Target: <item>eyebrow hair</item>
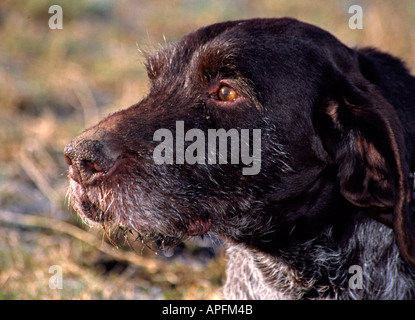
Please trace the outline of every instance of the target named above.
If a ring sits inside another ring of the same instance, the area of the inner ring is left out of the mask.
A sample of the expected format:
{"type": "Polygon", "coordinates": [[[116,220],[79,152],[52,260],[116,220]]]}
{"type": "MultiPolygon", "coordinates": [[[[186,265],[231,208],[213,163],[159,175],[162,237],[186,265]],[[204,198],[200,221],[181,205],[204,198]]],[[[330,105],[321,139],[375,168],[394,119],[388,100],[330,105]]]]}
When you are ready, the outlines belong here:
{"type": "Polygon", "coordinates": [[[236,40],[223,37],[219,37],[208,42],[196,50],[194,52],[191,59],[191,65],[190,70],[194,70],[198,74],[199,80],[208,81],[216,77],[220,74],[224,76],[232,77],[237,75],[236,57],[238,56],[239,47],[236,40]]]}

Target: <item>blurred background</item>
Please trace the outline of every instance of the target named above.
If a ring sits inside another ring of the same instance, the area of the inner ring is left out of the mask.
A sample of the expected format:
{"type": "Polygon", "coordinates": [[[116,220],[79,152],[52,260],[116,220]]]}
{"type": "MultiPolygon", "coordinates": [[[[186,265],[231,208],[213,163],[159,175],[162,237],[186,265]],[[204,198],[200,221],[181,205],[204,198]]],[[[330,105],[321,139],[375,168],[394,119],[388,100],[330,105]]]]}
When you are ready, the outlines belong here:
{"type": "Polygon", "coordinates": [[[349,46],[375,46],[402,58],[415,73],[415,0],[388,1],[378,0],[363,1],[311,0],[199,0],[45,1],[3,1],[0,7],[0,299],[220,299],[220,288],[223,282],[226,259],[220,241],[209,239],[186,242],[179,246],[172,255],[162,256],[137,243],[133,244],[133,250],[126,245],[116,248],[107,242],[105,235],[96,230],[87,230],[66,203],[67,167],[63,155],[64,146],[83,130],[111,112],[130,106],[140,100],[148,91],[148,81],[138,49],[154,50],[202,26],[225,20],[259,17],[273,17],[290,16],[319,26],[329,31],[349,46]],[[63,30],[49,29],[49,6],[59,4],[63,10],[63,30]],[[363,30],[349,28],[349,6],[357,4],[363,8],[363,30]],[[51,277],[58,275],[48,269],[52,266],[58,266],[62,272],[63,289],[54,289],[50,285],[51,277]]]}

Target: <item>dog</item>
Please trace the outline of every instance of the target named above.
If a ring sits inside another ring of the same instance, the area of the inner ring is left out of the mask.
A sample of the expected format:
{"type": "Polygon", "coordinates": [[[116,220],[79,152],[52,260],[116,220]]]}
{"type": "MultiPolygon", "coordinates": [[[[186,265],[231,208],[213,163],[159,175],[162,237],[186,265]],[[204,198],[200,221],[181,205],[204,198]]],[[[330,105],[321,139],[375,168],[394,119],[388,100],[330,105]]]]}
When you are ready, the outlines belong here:
{"type": "Polygon", "coordinates": [[[83,133],[66,146],[64,153],[68,166],[70,204],[87,223],[103,227],[107,231],[136,232],[140,239],[165,247],[173,246],[184,239],[209,233],[219,235],[227,244],[228,261],[223,296],[227,299],[415,299],[414,171],[415,167],[415,79],[399,59],[373,48],[352,49],[346,46],[329,33],[317,27],[289,18],[228,21],[204,27],[185,36],[180,40],[154,53],[144,52],[150,87],[148,95],[135,105],[111,115],[83,133]],[[245,146],[245,159],[259,148],[260,157],[251,156],[251,167],[245,161],[230,161],[231,151],[245,146]],[[222,152],[217,144],[203,140],[214,130],[216,141],[225,135],[222,152]],[[253,169],[256,162],[261,164],[249,173],[242,169],[253,169]]]}

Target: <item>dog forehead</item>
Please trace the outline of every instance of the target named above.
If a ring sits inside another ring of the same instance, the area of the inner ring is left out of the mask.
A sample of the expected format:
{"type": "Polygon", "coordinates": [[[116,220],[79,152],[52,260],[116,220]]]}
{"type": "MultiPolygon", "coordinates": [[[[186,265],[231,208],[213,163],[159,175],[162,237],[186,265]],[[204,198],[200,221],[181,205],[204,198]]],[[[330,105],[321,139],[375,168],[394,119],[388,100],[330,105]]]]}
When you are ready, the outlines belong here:
{"type": "Polygon", "coordinates": [[[328,34],[317,28],[293,19],[285,18],[281,19],[253,19],[225,22],[204,27],[186,35],[179,40],[153,53],[145,55],[147,59],[146,66],[148,75],[153,87],[188,88],[192,86],[206,85],[210,80],[228,77],[242,79],[254,83],[263,81],[262,73],[271,74],[284,78],[288,75],[302,77],[306,68],[320,68],[312,63],[316,56],[325,52],[324,46],[318,43],[328,40],[328,34]]]}
{"type": "Polygon", "coordinates": [[[182,37],[179,41],[171,43],[171,44],[152,53],[145,52],[144,55],[146,59],[145,65],[150,79],[153,80],[163,74],[171,72],[175,74],[179,74],[183,72],[195,58],[199,57],[202,53],[206,53],[212,47],[220,48],[222,53],[226,48],[226,41],[220,41],[218,40],[221,34],[234,25],[235,25],[236,21],[232,21],[208,26],[197,30],[182,37]]]}

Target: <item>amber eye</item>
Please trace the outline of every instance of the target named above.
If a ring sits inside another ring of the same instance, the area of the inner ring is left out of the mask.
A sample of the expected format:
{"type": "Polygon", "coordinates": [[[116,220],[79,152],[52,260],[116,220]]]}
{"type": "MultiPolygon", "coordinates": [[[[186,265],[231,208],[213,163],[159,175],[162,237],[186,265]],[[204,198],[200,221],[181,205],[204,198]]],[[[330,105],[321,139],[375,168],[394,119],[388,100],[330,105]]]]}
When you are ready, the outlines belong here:
{"type": "Polygon", "coordinates": [[[236,99],[237,97],[235,90],[228,86],[224,85],[220,87],[218,91],[218,99],[222,101],[232,101],[236,99]]]}

